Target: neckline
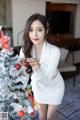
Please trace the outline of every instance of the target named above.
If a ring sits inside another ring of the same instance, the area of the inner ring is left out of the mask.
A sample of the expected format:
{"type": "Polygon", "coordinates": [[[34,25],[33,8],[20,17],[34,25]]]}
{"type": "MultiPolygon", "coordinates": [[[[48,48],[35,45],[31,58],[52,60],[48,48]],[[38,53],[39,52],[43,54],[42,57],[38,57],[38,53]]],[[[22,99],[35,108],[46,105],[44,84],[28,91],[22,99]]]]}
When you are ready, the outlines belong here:
{"type": "MultiPolygon", "coordinates": [[[[44,40],[43,48],[42,46],[41,56],[39,60],[40,63],[44,57],[45,52],[44,54],[45,46],[46,42],[44,40]]],[[[33,44],[32,53],[32,57],[36,58],[35,49],[34,45],[33,44]]]]}

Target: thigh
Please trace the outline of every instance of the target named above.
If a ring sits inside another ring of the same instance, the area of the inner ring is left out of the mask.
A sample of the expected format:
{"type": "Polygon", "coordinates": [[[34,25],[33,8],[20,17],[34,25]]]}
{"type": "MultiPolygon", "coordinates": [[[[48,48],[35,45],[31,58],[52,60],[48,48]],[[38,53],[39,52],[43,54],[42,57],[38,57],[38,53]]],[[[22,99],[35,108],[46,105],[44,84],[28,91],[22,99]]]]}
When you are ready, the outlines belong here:
{"type": "Polygon", "coordinates": [[[47,120],[55,120],[56,118],[56,114],[57,106],[55,105],[48,105],[47,116],[47,120]]]}
{"type": "Polygon", "coordinates": [[[39,120],[47,120],[47,104],[39,104],[39,120]]]}

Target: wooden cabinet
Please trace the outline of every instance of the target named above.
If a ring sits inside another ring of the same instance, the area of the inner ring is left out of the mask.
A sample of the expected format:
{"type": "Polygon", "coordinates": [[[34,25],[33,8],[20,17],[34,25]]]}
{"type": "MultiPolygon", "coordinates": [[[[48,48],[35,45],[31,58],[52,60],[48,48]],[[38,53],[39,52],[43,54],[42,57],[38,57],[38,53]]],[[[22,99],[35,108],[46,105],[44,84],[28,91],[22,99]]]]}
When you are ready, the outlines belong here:
{"type": "Polygon", "coordinates": [[[68,46],[72,45],[72,40],[74,37],[75,25],[76,11],[77,5],[75,4],[60,4],[47,2],[46,5],[46,14],[47,18],[49,21],[52,28],[50,29],[53,30],[52,34],[49,39],[49,41],[53,44],[57,44],[55,45],[61,46],[61,45],[63,46],[70,45],[68,46]],[[66,19],[65,20],[63,16],[62,19],[60,19],[60,17],[58,17],[58,20],[54,17],[56,16],[52,14],[55,14],[55,11],[59,13],[59,16],[60,16],[60,12],[62,15],[62,11],[64,13],[63,15],[67,13],[70,13],[71,17],[70,15],[70,23],[68,18],[68,23],[66,19]],[[56,21],[56,20],[59,21],[60,21],[60,23],[58,22],[59,24],[57,25],[58,28],[58,25],[60,25],[59,28],[60,29],[56,28],[56,25],[53,24],[57,24],[56,21]],[[67,22],[69,26],[68,30],[64,30],[67,29],[67,25],[66,27],[67,22]],[[59,30],[57,30],[54,32],[55,29],[57,29],[59,30]],[[61,20],[62,20],[63,18],[63,22],[59,20],[61,20]],[[56,19],[55,22],[54,19],[56,19]]]}
{"type": "Polygon", "coordinates": [[[48,41],[52,44],[62,47],[64,47],[71,46],[74,41],[73,40],[73,36],[69,35],[71,34],[66,34],[62,35],[56,34],[58,35],[50,35],[50,38],[49,36],[48,41]]]}
{"type": "Polygon", "coordinates": [[[51,35],[48,39],[48,41],[52,44],[57,45],[55,46],[66,48],[70,50],[74,50],[72,51],[79,49],[80,51],[80,38],[74,38],[70,36],[67,35],[66,38],[64,34],[64,36],[59,35],[61,36],[57,35],[59,36],[51,35]]]}
{"type": "Polygon", "coordinates": [[[62,3],[64,4],[60,3],[55,3],[47,2],[46,5],[46,11],[74,11],[75,13],[76,8],[76,4],[68,4],[62,3]]]}

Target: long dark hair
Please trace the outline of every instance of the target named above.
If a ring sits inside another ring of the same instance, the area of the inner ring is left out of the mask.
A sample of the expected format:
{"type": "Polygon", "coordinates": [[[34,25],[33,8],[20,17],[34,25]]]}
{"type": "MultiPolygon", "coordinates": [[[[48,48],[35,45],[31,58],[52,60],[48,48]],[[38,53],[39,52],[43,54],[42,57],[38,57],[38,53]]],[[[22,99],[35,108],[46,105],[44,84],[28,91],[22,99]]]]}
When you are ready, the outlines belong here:
{"type": "Polygon", "coordinates": [[[26,23],[24,32],[23,36],[24,44],[24,50],[23,48],[25,56],[26,57],[31,57],[31,51],[33,43],[31,41],[29,37],[29,32],[32,22],[35,22],[33,21],[38,20],[43,24],[45,31],[45,33],[48,27],[48,25],[46,17],[43,15],[37,13],[35,14],[34,14],[28,18],[27,22],[26,23]]]}

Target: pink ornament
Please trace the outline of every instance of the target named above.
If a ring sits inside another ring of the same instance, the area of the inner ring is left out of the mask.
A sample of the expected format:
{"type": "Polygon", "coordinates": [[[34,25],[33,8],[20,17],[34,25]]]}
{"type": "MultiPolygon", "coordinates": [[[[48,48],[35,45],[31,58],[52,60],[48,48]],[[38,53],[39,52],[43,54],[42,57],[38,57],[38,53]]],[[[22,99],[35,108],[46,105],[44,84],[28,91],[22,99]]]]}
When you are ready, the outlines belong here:
{"type": "Polygon", "coordinates": [[[26,114],[25,113],[24,111],[20,111],[17,113],[18,117],[22,117],[26,114]]]}
{"type": "Polygon", "coordinates": [[[9,37],[4,35],[2,31],[0,31],[0,46],[1,44],[2,48],[9,49],[9,37]]]}

